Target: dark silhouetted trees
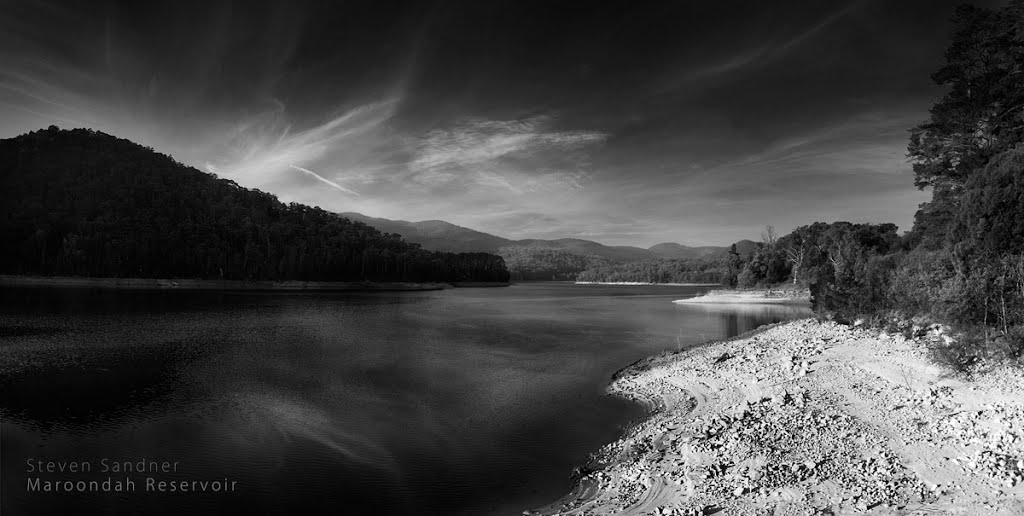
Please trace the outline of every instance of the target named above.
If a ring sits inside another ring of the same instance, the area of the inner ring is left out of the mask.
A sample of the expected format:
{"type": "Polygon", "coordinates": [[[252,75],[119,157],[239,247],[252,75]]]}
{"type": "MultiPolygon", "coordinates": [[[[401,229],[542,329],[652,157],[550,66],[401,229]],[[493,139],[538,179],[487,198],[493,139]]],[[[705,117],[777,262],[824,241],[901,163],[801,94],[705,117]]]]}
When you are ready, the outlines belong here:
{"type": "Polygon", "coordinates": [[[979,172],[972,174],[965,185],[959,208],[955,213],[949,233],[949,242],[958,254],[965,257],[970,254],[996,256],[1006,254],[1024,254],[1024,172],[1024,147],[1017,147],[998,156],[979,172]]]}
{"type": "Polygon", "coordinates": [[[393,235],[314,207],[279,202],[275,196],[207,174],[127,140],[86,129],[62,130],[55,127],[0,141],[0,201],[4,206],[0,229],[6,252],[0,254],[0,272],[19,274],[267,280],[380,281],[507,281],[509,276],[501,257],[483,253],[443,253],[426,251],[393,235]]]}
{"type": "Polygon", "coordinates": [[[946,63],[931,76],[935,83],[947,88],[947,92],[930,110],[931,118],[913,129],[908,149],[915,173],[915,185],[933,188],[933,199],[918,212],[914,230],[920,243],[931,249],[938,248],[971,175],[981,170],[994,157],[1013,148],[1024,139],[1024,34],[1024,1],[1012,0],[1005,8],[993,10],[966,5],[958,7],[954,16],[957,29],[945,54],[946,63]]]}

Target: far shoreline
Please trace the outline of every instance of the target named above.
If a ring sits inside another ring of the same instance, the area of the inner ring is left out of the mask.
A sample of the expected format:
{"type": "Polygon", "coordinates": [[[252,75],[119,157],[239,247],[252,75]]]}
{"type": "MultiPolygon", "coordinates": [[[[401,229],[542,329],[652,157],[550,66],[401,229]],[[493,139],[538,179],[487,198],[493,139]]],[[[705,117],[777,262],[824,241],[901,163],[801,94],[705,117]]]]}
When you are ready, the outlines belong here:
{"type": "Polygon", "coordinates": [[[810,294],[808,290],[778,289],[756,289],[752,290],[713,290],[699,296],[675,300],[672,302],[679,304],[771,304],[810,305],[810,294]]]}
{"type": "Polygon", "coordinates": [[[433,282],[425,283],[403,282],[342,282],[289,280],[283,281],[261,280],[248,281],[240,280],[178,279],[154,278],[120,278],[20,275],[0,274],[0,287],[73,288],[87,288],[109,290],[207,291],[258,291],[295,292],[318,291],[322,292],[343,291],[363,292],[384,291],[430,291],[457,288],[499,287],[511,285],[506,282],[455,282],[451,283],[433,282]]]}

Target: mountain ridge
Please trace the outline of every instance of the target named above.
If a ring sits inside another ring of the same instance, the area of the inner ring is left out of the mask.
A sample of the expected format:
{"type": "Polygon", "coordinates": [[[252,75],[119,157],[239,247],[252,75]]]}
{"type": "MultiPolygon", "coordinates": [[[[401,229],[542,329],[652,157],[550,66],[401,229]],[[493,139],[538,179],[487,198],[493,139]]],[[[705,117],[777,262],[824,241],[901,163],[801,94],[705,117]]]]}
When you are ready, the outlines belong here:
{"type": "MultiPolygon", "coordinates": [[[[384,232],[400,234],[406,241],[416,243],[429,250],[452,252],[481,252],[498,253],[501,248],[526,247],[566,250],[577,254],[601,257],[617,263],[657,259],[678,259],[713,258],[727,253],[730,246],[687,246],[676,243],[667,242],[644,248],[633,246],[610,246],[594,241],[577,238],[543,239],[525,239],[515,240],[498,236],[435,219],[415,222],[374,217],[355,212],[342,212],[341,216],[371,225],[384,232]]],[[[737,251],[744,256],[752,254],[759,244],[749,240],[736,241],[737,251]]]]}

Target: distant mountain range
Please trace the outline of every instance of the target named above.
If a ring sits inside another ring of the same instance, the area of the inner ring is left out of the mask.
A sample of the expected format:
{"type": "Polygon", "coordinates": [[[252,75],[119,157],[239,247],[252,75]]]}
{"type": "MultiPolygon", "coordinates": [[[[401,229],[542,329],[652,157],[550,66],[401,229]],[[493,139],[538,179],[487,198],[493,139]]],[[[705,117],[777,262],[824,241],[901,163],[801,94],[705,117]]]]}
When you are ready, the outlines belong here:
{"type": "Polygon", "coordinates": [[[451,252],[495,252],[502,247],[513,245],[515,241],[452,224],[441,220],[433,220],[414,222],[371,217],[356,212],[346,212],[339,215],[350,219],[367,224],[383,232],[400,234],[406,241],[416,243],[429,250],[438,250],[445,249],[451,252]]]}
{"type": "MultiPolygon", "coordinates": [[[[661,243],[647,249],[631,246],[607,246],[594,241],[570,238],[552,240],[534,239],[512,240],[467,228],[439,220],[414,222],[371,217],[356,212],[347,212],[340,215],[355,221],[363,222],[384,232],[400,234],[406,241],[416,243],[429,250],[453,252],[482,252],[497,253],[502,247],[521,247],[559,249],[582,255],[598,256],[617,263],[624,263],[652,259],[670,259],[711,258],[728,252],[728,247],[716,246],[691,247],[675,243],[661,243]]],[[[744,256],[752,254],[757,249],[758,243],[748,240],[742,240],[736,243],[737,251],[744,256]]]]}
{"type": "MultiPolygon", "coordinates": [[[[659,243],[647,249],[659,258],[673,259],[690,258],[709,258],[718,256],[728,251],[728,247],[710,246],[690,247],[675,243],[659,243]]],[[[736,243],[738,253],[744,256],[752,254],[758,247],[758,243],[748,240],[742,240],[736,243]]]]}

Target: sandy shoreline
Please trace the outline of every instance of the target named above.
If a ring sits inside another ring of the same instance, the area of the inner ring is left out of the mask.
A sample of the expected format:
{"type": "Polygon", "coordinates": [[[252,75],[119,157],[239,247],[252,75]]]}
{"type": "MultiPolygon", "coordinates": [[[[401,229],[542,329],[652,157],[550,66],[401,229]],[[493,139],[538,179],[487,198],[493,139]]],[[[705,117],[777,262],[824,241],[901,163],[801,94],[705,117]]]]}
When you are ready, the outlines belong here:
{"type": "Polygon", "coordinates": [[[810,304],[810,293],[806,291],[782,290],[713,290],[703,295],[690,298],[680,299],[672,302],[683,304],[810,304]]]}
{"type": "Polygon", "coordinates": [[[877,336],[864,330],[807,319],[760,329],[736,339],[641,360],[617,374],[608,391],[644,404],[653,414],[630,429],[623,438],[604,447],[582,468],[574,491],[534,514],[729,514],[1024,514],[1024,395],[1024,374],[1010,369],[997,370],[971,383],[949,377],[925,358],[922,344],[899,336],[877,336]]]}
{"type": "Polygon", "coordinates": [[[451,288],[464,288],[508,286],[509,283],[489,282],[428,283],[392,282],[337,282],[315,281],[252,281],[230,280],[174,279],[124,278],[103,278],[89,277],[0,275],[0,287],[56,287],[142,290],[231,290],[254,291],[417,291],[440,290],[451,288]]]}

